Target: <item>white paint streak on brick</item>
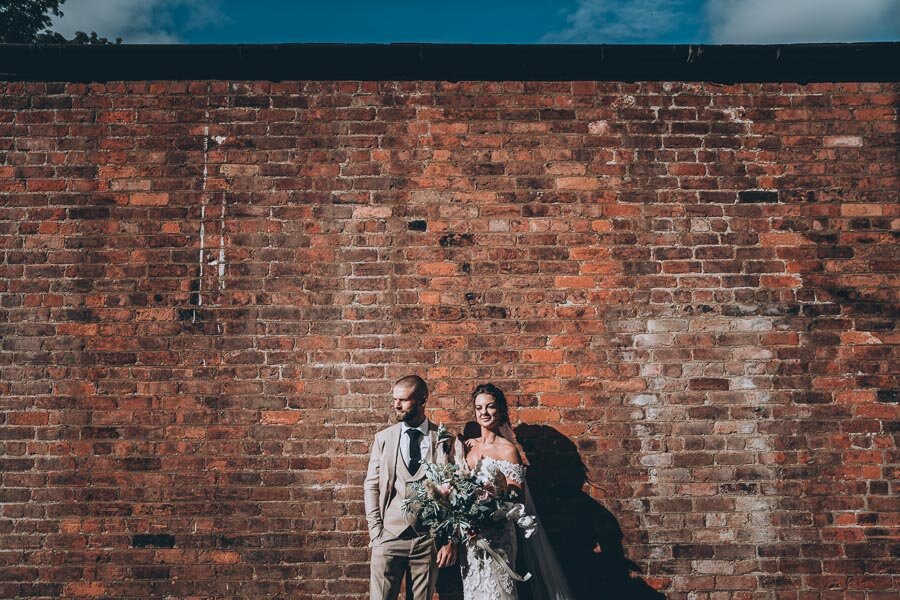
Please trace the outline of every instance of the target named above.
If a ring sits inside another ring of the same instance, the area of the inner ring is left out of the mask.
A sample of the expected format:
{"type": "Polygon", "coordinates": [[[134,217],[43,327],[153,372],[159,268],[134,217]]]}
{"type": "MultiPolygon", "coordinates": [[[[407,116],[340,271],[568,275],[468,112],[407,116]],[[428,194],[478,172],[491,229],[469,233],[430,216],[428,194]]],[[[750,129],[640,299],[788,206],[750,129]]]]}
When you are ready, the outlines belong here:
{"type": "Polygon", "coordinates": [[[685,319],[651,319],[647,321],[647,330],[651,333],[659,333],[675,331],[686,331],[688,327],[688,321],[685,319]]]}
{"type": "Polygon", "coordinates": [[[218,268],[219,286],[220,290],[225,290],[225,282],[224,278],[225,272],[225,226],[226,204],[226,198],[223,192],[222,199],[220,217],[219,247],[218,268]]]}
{"type": "Polygon", "coordinates": [[[593,135],[603,135],[608,132],[609,128],[607,121],[602,120],[589,123],[589,133],[593,135]]]}
{"type": "Polygon", "coordinates": [[[634,336],[634,347],[646,347],[671,346],[674,340],[674,336],[670,334],[641,334],[634,336]]]}
{"type": "MultiPolygon", "coordinates": [[[[205,257],[205,211],[207,200],[208,159],[209,139],[209,125],[204,126],[203,147],[203,170],[201,216],[200,222],[199,243],[200,247],[199,252],[199,265],[198,288],[197,292],[198,296],[198,306],[202,306],[202,295],[205,257]]],[[[192,322],[196,322],[196,312],[192,316],[192,322]]],[[[208,121],[209,114],[206,110],[205,116],[208,121]]]]}
{"type": "MultiPolygon", "coordinates": [[[[777,511],[777,499],[767,497],[759,487],[731,494],[718,486],[735,484],[734,465],[742,464],[764,469],[764,456],[773,452],[772,444],[762,425],[771,415],[766,411],[758,413],[760,418],[730,419],[725,412],[722,418],[709,424],[717,435],[731,439],[734,444],[724,448],[721,463],[717,457],[719,452],[712,450],[714,465],[700,467],[676,466],[677,453],[669,451],[667,439],[684,436],[688,419],[684,408],[668,401],[671,379],[664,376],[652,357],[657,351],[664,352],[675,344],[675,332],[687,331],[712,336],[719,348],[719,340],[726,335],[738,334],[748,340],[723,357],[715,360],[698,359],[682,362],[679,380],[701,377],[725,377],[729,382],[729,395],[710,394],[705,404],[725,403],[741,406],[766,406],[771,396],[764,388],[772,385],[760,366],[773,359],[771,350],[752,345],[758,334],[774,330],[775,318],[754,316],[736,317],[714,316],[697,316],[684,319],[669,317],[649,319],[643,332],[635,332],[632,327],[621,327],[624,321],[616,322],[616,329],[628,329],[633,336],[634,349],[651,348],[651,362],[641,365],[641,374],[647,382],[646,393],[626,395],[625,400],[629,409],[634,435],[645,441],[635,460],[645,471],[649,485],[653,488],[652,497],[667,498],[675,493],[673,489],[695,480],[694,469],[701,468],[712,487],[693,490],[692,495],[726,494],[738,503],[738,509],[725,515],[711,512],[704,516],[709,526],[692,532],[691,541],[717,543],[733,541],[735,534],[728,519],[739,518],[753,525],[752,543],[764,543],[776,540],[776,530],[772,523],[772,514],[777,511]],[[742,453],[740,462],[735,462],[734,452],[742,453]]],[[[732,567],[728,561],[698,561],[698,571],[711,574],[727,574],[732,567]]],[[[651,539],[651,545],[664,544],[665,539],[651,539]]],[[[771,472],[768,478],[775,479],[778,473],[771,472]]]]}
{"type": "Polygon", "coordinates": [[[649,454],[641,457],[640,462],[642,465],[650,467],[668,467],[672,466],[673,460],[673,455],[669,454],[649,454]]]}
{"type": "Polygon", "coordinates": [[[771,350],[761,347],[749,346],[743,347],[736,347],[733,352],[733,356],[736,361],[770,360],[774,356],[771,350]]]}
{"type": "Polygon", "coordinates": [[[825,147],[861,147],[863,144],[863,139],[859,136],[826,136],[824,139],[824,143],[825,147]]]}
{"type": "Polygon", "coordinates": [[[756,385],[752,379],[748,377],[740,377],[733,380],[733,389],[756,389],[756,385]]]}
{"type": "Polygon", "coordinates": [[[658,400],[657,395],[647,394],[636,394],[628,397],[628,402],[633,405],[638,406],[643,406],[651,404],[656,404],[658,400]]]}
{"type": "Polygon", "coordinates": [[[758,332],[771,331],[773,328],[773,319],[769,318],[743,318],[741,319],[736,319],[732,321],[733,324],[732,331],[749,332],[758,332]]]}

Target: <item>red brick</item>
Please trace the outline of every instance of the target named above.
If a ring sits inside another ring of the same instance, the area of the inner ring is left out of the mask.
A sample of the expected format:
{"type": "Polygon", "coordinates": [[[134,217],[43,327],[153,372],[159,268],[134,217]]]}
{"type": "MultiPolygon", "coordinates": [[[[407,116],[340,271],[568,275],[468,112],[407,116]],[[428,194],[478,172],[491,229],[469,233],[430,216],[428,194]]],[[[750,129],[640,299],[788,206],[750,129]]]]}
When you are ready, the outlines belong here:
{"type": "Polygon", "coordinates": [[[882,216],[882,205],[864,204],[843,204],[841,207],[841,216],[857,217],[882,216]]]}
{"type": "Polygon", "coordinates": [[[576,95],[591,95],[595,94],[597,89],[597,85],[595,82],[581,81],[572,82],[572,93],[576,95]]]}
{"type": "Polygon", "coordinates": [[[523,360],[527,362],[538,362],[555,363],[562,362],[563,356],[563,351],[559,350],[530,350],[523,353],[523,360]]]}
{"type": "Polygon", "coordinates": [[[169,204],[169,195],[166,193],[138,193],[130,195],[130,204],[141,206],[164,206],[169,204]]]}
{"type": "Polygon", "coordinates": [[[66,585],[66,593],[70,594],[77,597],[90,597],[103,596],[106,592],[106,588],[102,582],[73,582],[66,585]]]}
{"type": "Polygon", "coordinates": [[[599,180],[591,177],[558,177],[556,180],[557,188],[561,190],[593,190],[598,188],[599,180]]]}
{"type": "Polygon", "coordinates": [[[565,394],[543,393],[540,397],[541,404],[545,406],[566,407],[572,407],[580,405],[580,397],[576,394],[565,394]]]}
{"type": "Polygon", "coordinates": [[[591,288],[595,287],[596,283],[593,277],[562,276],[554,278],[554,284],[557,289],[578,289],[591,288]]]}
{"type": "MultiPolygon", "coordinates": [[[[710,84],[700,82],[158,81],[76,84],[0,82],[0,138],[8,140],[0,168],[0,364],[3,563],[0,597],[364,597],[368,574],[362,480],[373,433],[390,422],[390,383],[411,371],[427,376],[430,417],[458,431],[473,418],[469,394],[477,383],[492,381],[507,392],[512,420],[529,451],[551,538],[578,540],[596,512],[620,530],[623,555],[639,567],[626,590],[657,588],[676,600],[894,598],[888,541],[900,534],[896,516],[897,331],[889,310],[897,292],[895,111],[896,83],[710,84]]],[[[565,564],[587,564],[574,545],[563,546],[565,564]]],[[[578,595],[590,598],[600,584],[588,577],[578,595]]]]}

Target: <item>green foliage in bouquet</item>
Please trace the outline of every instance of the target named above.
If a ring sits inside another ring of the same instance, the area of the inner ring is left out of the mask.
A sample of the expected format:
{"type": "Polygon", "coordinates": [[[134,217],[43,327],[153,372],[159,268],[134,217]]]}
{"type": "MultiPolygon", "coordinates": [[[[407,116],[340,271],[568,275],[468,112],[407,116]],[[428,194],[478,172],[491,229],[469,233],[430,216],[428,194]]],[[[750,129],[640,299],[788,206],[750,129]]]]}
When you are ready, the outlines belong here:
{"type": "Polygon", "coordinates": [[[474,473],[465,473],[455,464],[438,464],[423,462],[426,478],[407,484],[411,493],[402,506],[407,513],[417,512],[419,523],[429,528],[439,547],[450,541],[461,543],[487,529],[497,527],[498,523],[493,516],[511,496],[500,482],[480,482],[474,473]]]}

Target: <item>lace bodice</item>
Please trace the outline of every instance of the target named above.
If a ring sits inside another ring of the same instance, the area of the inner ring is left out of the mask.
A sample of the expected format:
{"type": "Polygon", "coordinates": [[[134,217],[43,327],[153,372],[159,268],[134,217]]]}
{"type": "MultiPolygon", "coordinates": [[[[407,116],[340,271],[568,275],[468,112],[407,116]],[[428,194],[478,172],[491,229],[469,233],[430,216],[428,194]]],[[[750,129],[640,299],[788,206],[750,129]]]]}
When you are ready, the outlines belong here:
{"type": "Polygon", "coordinates": [[[517,464],[504,460],[496,459],[489,457],[482,457],[475,468],[477,477],[481,480],[485,481],[493,479],[498,471],[502,473],[506,478],[508,482],[514,483],[520,486],[524,484],[526,469],[525,465],[517,464]]]}

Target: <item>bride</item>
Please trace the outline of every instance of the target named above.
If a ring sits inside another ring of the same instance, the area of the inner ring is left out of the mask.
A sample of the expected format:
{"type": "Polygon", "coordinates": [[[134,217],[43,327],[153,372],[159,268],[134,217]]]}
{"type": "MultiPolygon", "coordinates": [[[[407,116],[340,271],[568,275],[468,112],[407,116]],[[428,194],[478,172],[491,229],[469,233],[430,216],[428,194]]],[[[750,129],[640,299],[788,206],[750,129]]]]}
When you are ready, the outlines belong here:
{"type": "MultiPolygon", "coordinates": [[[[491,384],[481,384],[471,393],[476,421],[480,428],[480,437],[466,441],[466,465],[483,481],[494,481],[498,477],[504,477],[508,487],[524,498],[527,514],[536,515],[525,480],[526,466],[509,423],[508,406],[503,391],[491,384]]],[[[567,600],[574,597],[563,575],[551,546],[540,526],[530,539],[517,539],[515,527],[512,521],[505,521],[497,530],[483,534],[494,551],[514,567],[520,544],[523,550],[527,567],[532,575],[531,580],[523,584],[535,600],[567,600]]],[[[472,544],[467,544],[462,568],[464,600],[519,600],[516,583],[506,569],[502,568],[488,553],[472,544]]]]}

